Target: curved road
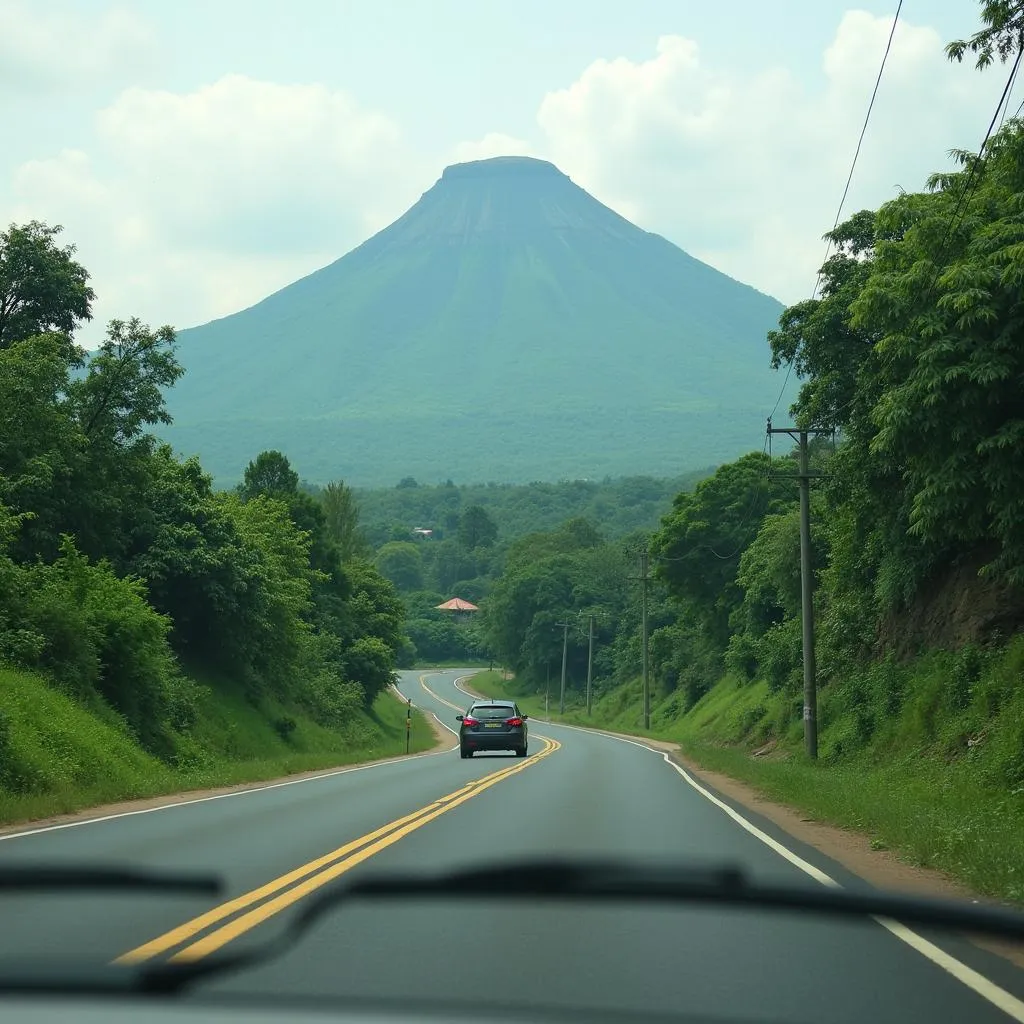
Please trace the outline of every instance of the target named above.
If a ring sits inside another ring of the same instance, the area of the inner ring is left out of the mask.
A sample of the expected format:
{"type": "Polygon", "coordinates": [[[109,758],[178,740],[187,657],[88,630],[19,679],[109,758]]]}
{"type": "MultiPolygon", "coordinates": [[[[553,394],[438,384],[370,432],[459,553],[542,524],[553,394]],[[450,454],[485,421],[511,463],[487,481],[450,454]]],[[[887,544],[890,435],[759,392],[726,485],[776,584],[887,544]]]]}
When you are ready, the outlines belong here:
{"type": "MultiPolygon", "coordinates": [[[[695,783],[659,753],[634,743],[542,722],[531,722],[529,758],[484,753],[465,761],[449,750],[107,819],[0,837],[0,864],[100,862],[217,873],[227,881],[228,894],[216,903],[195,897],[23,896],[3,900],[0,955],[63,960],[201,956],[269,937],[308,892],[347,872],[437,868],[548,854],[732,863],[763,879],[812,885],[830,881],[852,887],[865,883],[769,823],[695,783]]],[[[353,906],[326,918],[300,946],[278,961],[207,986],[222,993],[410,998],[420,1010],[435,1000],[466,1002],[488,1016],[516,1004],[691,1015],[697,1018],[786,1021],[1024,1021],[1024,971],[971,945],[881,925],[709,909],[547,907],[499,902],[479,906],[420,903],[353,906]]],[[[455,716],[471,699],[456,686],[459,673],[407,673],[399,687],[419,707],[454,730],[455,716]]]]}

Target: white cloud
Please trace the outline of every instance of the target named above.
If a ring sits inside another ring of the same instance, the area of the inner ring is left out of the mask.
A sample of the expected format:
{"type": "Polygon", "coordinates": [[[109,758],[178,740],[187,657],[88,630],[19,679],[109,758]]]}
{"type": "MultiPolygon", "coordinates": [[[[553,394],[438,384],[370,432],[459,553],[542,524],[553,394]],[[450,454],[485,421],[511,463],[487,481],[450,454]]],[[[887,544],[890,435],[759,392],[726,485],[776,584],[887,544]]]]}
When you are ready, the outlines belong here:
{"type": "Polygon", "coordinates": [[[86,83],[106,82],[140,71],[153,56],[153,38],[147,25],[130,10],[117,8],[80,14],[69,11],[41,11],[39,3],[0,0],[0,90],[35,92],[44,89],[71,89],[86,83]]]}
{"type": "Polygon", "coordinates": [[[319,86],[279,85],[233,75],[187,94],[129,88],[96,117],[99,143],[94,156],[76,150],[23,164],[14,174],[15,220],[33,216],[65,224],[93,278],[98,295],[97,322],[136,313],[150,320],[185,326],[236,310],[341,255],[392,219],[422,190],[422,174],[414,170],[396,125],[381,114],[361,108],[349,95],[319,86]]]}
{"type": "MultiPolygon", "coordinates": [[[[548,156],[580,184],[622,214],[663,235],[720,269],[790,302],[809,295],[825,249],[820,237],[831,227],[892,21],[854,10],[844,16],[822,62],[823,81],[809,90],[784,68],[718,69],[704,65],[696,42],[673,36],[661,38],[650,61],[602,60],[591,64],[569,87],[547,94],[537,114],[548,156]]],[[[946,60],[936,31],[900,22],[845,212],[880,204],[895,195],[896,185],[919,190],[930,172],[946,165],[946,152],[954,146],[977,147],[1000,83],[946,60]]]]}
{"type": "MultiPolygon", "coordinates": [[[[134,315],[183,327],[238,310],[343,254],[401,213],[433,182],[441,168],[429,155],[412,151],[395,121],[341,91],[317,85],[285,85],[229,74],[186,93],[130,87],[99,112],[82,146],[24,162],[14,170],[0,223],[36,218],[64,224],[98,290],[97,322],[84,337],[95,341],[106,319],[134,315]]],[[[820,81],[808,85],[783,68],[709,67],[694,41],[664,36],[649,59],[594,61],[569,87],[547,94],[538,111],[539,139],[533,143],[496,132],[459,145],[439,142],[455,162],[511,154],[549,158],[595,196],[645,228],[658,232],[728,273],[790,302],[808,295],[823,253],[822,235],[832,223],[890,25],[888,20],[850,11],[821,59],[820,81]]],[[[998,79],[946,61],[936,31],[900,23],[847,208],[850,213],[894,196],[896,186],[918,189],[953,146],[977,146],[1002,84],[998,79]]],[[[145,29],[129,15],[114,11],[82,23],[35,14],[39,8],[0,0],[0,89],[16,52],[23,83],[67,51],[69,75],[87,76],[142,49],[145,29]]]]}

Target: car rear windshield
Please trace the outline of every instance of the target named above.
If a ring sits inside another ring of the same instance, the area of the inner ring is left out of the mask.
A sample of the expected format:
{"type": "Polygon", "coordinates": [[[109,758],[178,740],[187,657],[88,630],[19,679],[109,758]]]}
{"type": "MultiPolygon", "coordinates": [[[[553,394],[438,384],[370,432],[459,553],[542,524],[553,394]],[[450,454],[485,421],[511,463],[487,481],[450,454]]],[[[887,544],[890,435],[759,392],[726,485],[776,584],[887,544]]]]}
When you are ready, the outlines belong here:
{"type": "Polygon", "coordinates": [[[514,707],[507,705],[480,705],[474,707],[471,711],[471,716],[481,719],[504,719],[511,717],[515,714],[514,707]]]}

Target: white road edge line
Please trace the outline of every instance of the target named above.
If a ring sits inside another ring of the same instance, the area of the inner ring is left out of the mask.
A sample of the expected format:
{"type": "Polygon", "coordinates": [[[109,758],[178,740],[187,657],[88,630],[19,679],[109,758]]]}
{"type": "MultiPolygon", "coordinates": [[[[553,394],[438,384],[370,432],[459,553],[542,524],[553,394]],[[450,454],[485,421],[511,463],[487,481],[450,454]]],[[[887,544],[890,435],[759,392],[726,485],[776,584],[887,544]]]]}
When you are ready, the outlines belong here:
{"type": "MultiPolygon", "coordinates": [[[[61,830],[162,811],[218,800],[248,795],[284,787],[314,782],[338,776],[418,759],[450,753],[455,747],[442,750],[410,755],[404,755],[371,764],[358,765],[327,772],[307,778],[289,780],[262,785],[239,791],[189,799],[153,807],[121,812],[69,822],[8,833],[0,835],[0,842],[61,830]]],[[[438,719],[439,723],[455,735],[453,731],[438,719]]]]}
{"type": "MultiPolygon", "coordinates": [[[[454,736],[458,737],[458,733],[441,720],[439,716],[435,712],[431,711],[431,715],[440,726],[445,729],[454,736]]],[[[453,746],[451,750],[456,749],[453,746]]]]}
{"type": "MultiPolygon", "coordinates": [[[[1019,1024],[1024,1024],[1024,1002],[901,923],[886,918],[874,917],[876,921],[896,937],[938,966],[1019,1024]]],[[[691,787],[725,813],[745,830],[793,865],[823,885],[838,888],[843,887],[827,874],[797,855],[749,821],[702,786],[664,752],[639,741],[592,729],[548,722],[549,726],[587,733],[630,744],[660,755],[691,787]]],[[[458,690],[472,696],[458,684],[467,676],[456,678],[454,684],[458,690]]]]}

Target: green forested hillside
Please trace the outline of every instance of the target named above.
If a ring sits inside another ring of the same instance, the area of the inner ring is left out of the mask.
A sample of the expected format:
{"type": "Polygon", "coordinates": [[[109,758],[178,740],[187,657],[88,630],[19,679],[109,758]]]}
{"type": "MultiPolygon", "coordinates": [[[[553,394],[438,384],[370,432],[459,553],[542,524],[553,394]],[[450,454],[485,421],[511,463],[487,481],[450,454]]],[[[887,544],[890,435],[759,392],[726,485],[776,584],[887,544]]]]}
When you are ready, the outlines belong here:
{"type": "MultiPolygon", "coordinates": [[[[832,232],[833,254],[822,269],[821,296],[787,309],[768,341],[778,364],[793,360],[803,385],[792,413],[801,426],[837,429],[837,441],[821,440],[813,449],[812,517],[821,723],[820,762],[812,765],[803,753],[799,522],[793,460],[752,452],[682,493],[647,542],[654,576],[649,615],[653,731],[680,739],[703,761],[744,776],[820,815],[865,828],[923,863],[936,864],[993,893],[1024,901],[1021,800],[1024,791],[1024,686],[1021,679],[1021,628],[1024,624],[1024,349],[1021,344],[1024,223],[1019,202],[1024,183],[1024,122],[1010,119],[979,156],[962,153],[962,170],[933,177],[927,191],[903,194],[875,211],[860,211],[832,232]]],[[[643,723],[639,684],[640,642],[636,542],[613,543],[579,527],[534,536],[515,545],[483,606],[485,635],[499,658],[516,672],[515,687],[536,705],[560,667],[563,619],[598,621],[595,722],[635,732],[643,723]]],[[[587,663],[583,629],[570,632],[569,705],[579,709],[587,663]]]]}
{"type": "Polygon", "coordinates": [[[343,547],[343,528],[331,508],[298,490],[298,475],[279,452],[262,453],[250,463],[236,492],[218,492],[197,460],[179,461],[151,430],[168,419],[163,394],[181,375],[172,328],[151,329],[137,320],[111,322],[101,348],[88,354],[73,343],[74,327],[89,316],[93,294],[72,249],[58,244],[59,230],[35,222],[0,233],[0,685],[0,804],[6,799],[70,802],[87,799],[88,752],[70,735],[107,735],[92,745],[118,750],[131,783],[101,790],[122,795],[203,778],[247,773],[227,764],[258,759],[266,771],[283,770],[302,754],[337,762],[386,745],[383,729],[368,716],[410,649],[402,630],[403,606],[389,581],[343,547]],[[255,742],[261,728],[277,734],[276,752],[255,742]],[[33,718],[32,705],[55,708],[53,719],[33,718]],[[224,715],[223,736],[210,728],[224,715]]]}
{"type": "Polygon", "coordinates": [[[431,485],[447,479],[505,482],[649,474],[669,475],[725,460],[748,448],[778,387],[763,347],[764,333],[776,323],[782,305],[617,216],[546,162],[523,158],[502,158],[453,166],[404,216],[340,260],[237,314],[180,333],[180,358],[188,373],[167,396],[174,423],[163,434],[186,455],[197,452],[219,481],[235,483],[253,448],[286,450],[312,482],[341,477],[358,486],[384,486],[410,475],[431,485]]]}

